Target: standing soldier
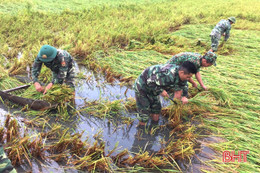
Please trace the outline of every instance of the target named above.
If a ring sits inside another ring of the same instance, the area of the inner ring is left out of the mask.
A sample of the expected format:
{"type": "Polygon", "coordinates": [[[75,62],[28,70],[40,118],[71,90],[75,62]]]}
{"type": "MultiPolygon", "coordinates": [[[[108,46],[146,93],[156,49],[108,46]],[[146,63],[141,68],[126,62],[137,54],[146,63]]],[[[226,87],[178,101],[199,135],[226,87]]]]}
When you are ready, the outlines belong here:
{"type": "Polygon", "coordinates": [[[56,49],[56,48],[49,45],[46,45],[42,46],[34,62],[32,69],[32,77],[36,91],[43,92],[44,95],[53,85],[54,84],[61,84],[65,82],[72,87],[74,87],[73,81],[75,73],[75,71],[74,62],[72,57],[67,51],[63,50],[56,49]],[[41,69],[43,63],[44,63],[44,65],[51,69],[52,73],[52,82],[48,84],[45,88],[41,86],[41,85],[38,80],[38,77],[40,73],[41,69]]]}
{"type": "Polygon", "coordinates": [[[149,118],[150,113],[153,121],[159,121],[159,115],[161,111],[161,105],[159,96],[160,94],[164,97],[169,97],[166,91],[173,89],[174,91],[174,98],[180,99],[184,105],[188,102],[187,98],[183,97],[182,99],[182,91],[185,87],[186,82],[192,75],[196,73],[196,68],[193,63],[189,62],[185,62],[180,66],[170,64],[160,65],[156,65],[149,67],[143,71],[141,75],[137,78],[134,85],[135,95],[137,107],[139,114],[139,125],[145,125],[149,118]]]}
{"type": "Polygon", "coordinates": [[[220,40],[222,35],[225,36],[224,41],[227,41],[230,35],[231,25],[236,22],[236,21],[235,17],[230,17],[226,20],[223,19],[215,26],[210,35],[211,37],[211,51],[217,51],[219,43],[219,39],[220,40]]]}
{"type": "MultiPolygon", "coordinates": [[[[202,55],[198,53],[186,52],[175,55],[166,63],[168,64],[172,64],[181,65],[183,62],[188,61],[194,64],[196,68],[197,71],[195,75],[196,78],[199,83],[204,90],[207,90],[207,88],[203,83],[200,73],[200,68],[203,67],[208,67],[214,65],[216,66],[216,62],[217,56],[216,54],[210,51],[208,51],[208,52],[203,55],[202,55]]],[[[183,92],[183,96],[187,97],[188,93],[188,83],[186,82],[184,91],[183,92]]],[[[192,86],[197,88],[197,86],[196,82],[194,82],[192,78],[188,78],[190,79],[188,80],[192,85],[192,86]]]]}

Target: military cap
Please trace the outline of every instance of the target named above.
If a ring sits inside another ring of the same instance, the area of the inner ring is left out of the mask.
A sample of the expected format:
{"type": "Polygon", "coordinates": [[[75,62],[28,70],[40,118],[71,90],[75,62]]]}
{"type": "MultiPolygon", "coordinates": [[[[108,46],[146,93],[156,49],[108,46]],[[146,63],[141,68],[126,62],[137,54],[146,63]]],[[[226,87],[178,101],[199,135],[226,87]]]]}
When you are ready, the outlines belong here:
{"type": "Polygon", "coordinates": [[[211,63],[216,66],[216,62],[217,56],[214,52],[210,51],[209,51],[202,57],[207,60],[207,62],[211,63]]]}
{"type": "Polygon", "coordinates": [[[40,50],[38,54],[39,60],[43,62],[50,62],[55,58],[57,54],[57,50],[56,48],[49,45],[43,45],[40,50]]]}
{"type": "Polygon", "coordinates": [[[229,17],[228,20],[234,23],[236,22],[236,21],[235,17],[229,17]]]}

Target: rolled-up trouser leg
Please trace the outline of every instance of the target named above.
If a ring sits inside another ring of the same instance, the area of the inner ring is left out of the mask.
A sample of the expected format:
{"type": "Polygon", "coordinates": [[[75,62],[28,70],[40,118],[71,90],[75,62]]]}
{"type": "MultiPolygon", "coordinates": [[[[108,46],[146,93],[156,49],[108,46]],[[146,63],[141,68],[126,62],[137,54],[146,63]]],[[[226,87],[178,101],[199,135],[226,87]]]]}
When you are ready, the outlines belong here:
{"type": "Polygon", "coordinates": [[[150,110],[150,103],[148,97],[147,97],[145,92],[141,91],[135,91],[135,95],[137,108],[139,114],[138,116],[138,120],[142,122],[147,122],[149,118],[150,110]]]}
{"type": "Polygon", "coordinates": [[[218,48],[219,42],[219,41],[218,37],[217,37],[213,35],[211,35],[211,47],[214,52],[216,52],[218,48]]]}
{"type": "Polygon", "coordinates": [[[161,109],[161,104],[159,98],[159,96],[153,96],[141,90],[137,91],[135,91],[136,103],[139,114],[138,119],[142,122],[147,122],[149,119],[150,113],[160,113],[161,109]]]}
{"type": "Polygon", "coordinates": [[[161,108],[161,104],[159,95],[157,96],[155,96],[149,95],[150,102],[151,104],[150,103],[151,114],[160,114],[161,110],[162,106],[161,108]]]}

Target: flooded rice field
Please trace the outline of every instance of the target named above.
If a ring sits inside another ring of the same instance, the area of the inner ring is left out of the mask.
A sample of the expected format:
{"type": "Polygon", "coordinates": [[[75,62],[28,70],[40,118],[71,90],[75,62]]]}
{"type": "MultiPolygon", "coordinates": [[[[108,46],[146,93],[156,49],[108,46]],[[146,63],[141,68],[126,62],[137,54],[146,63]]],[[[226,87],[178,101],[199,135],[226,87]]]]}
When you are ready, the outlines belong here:
{"type": "MultiPolygon", "coordinates": [[[[153,133],[144,133],[143,129],[137,128],[138,121],[136,118],[136,112],[129,112],[123,111],[120,116],[133,118],[133,121],[131,124],[122,123],[118,118],[113,119],[99,118],[88,114],[80,113],[78,116],[71,118],[69,122],[64,124],[75,131],[75,133],[83,133],[82,140],[88,140],[91,144],[97,140],[101,140],[105,145],[105,152],[108,153],[117,146],[115,154],[127,149],[133,155],[141,150],[143,151],[147,151],[151,154],[159,151],[165,147],[165,141],[169,140],[170,133],[171,129],[166,126],[162,126],[169,120],[161,116],[159,122],[156,124],[149,122],[150,126],[147,128],[152,128],[161,127],[153,133]]],[[[85,76],[89,80],[76,78],[76,88],[75,99],[76,109],[80,110],[84,106],[86,102],[93,101],[102,101],[107,100],[111,101],[118,100],[126,100],[127,98],[134,97],[134,92],[131,88],[131,86],[119,86],[120,81],[115,81],[113,84],[107,83],[104,77],[100,74],[95,74],[82,66],[77,66],[77,70],[85,76]]],[[[202,162],[213,159],[216,153],[208,147],[208,144],[219,140],[214,137],[206,137],[208,138],[201,139],[197,141],[199,149],[191,160],[192,165],[187,163],[189,162],[177,161],[180,168],[185,172],[200,172],[201,168],[208,169],[202,162]]],[[[34,172],[32,173],[42,172],[46,173],[53,172],[81,172],[75,169],[63,168],[64,163],[58,163],[53,160],[49,159],[47,160],[32,160],[32,166],[24,164],[16,168],[18,172],[34,172]]],[[[0,118],[1,122],[3,124],[5,115],[17,110],[7,108],[7,107],[1,104],[0,109],[0,118]]],[[[21,127],[24,127],[22,114],[21,117],[15,116],[21,127]]],[[[171,103],[161,98],[162,104],[165,107],[171,103]]],[[[37,130],[33,129],[29,133],[37,133],[37,130]]]]}

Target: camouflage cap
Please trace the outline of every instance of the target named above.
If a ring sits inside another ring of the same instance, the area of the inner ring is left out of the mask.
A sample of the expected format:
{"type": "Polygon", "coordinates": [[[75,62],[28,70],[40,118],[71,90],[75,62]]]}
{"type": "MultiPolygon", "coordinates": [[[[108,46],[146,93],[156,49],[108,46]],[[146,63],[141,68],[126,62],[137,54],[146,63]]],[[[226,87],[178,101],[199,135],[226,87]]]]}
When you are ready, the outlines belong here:
{"type": "Polygon", "coordinates": [[[236,23],[236,21],[235,17],[229,17],[228,20],[234,23],[236,23]]]}
{"type": "Polygon", "coordinates": [[[216,62],[217,56],[214,52],[210,51],[209,51],[202,57],[207,60],[208,63],[211,63],[216,66],[216,62]]]}
{"type": "Polygon", "coordinates": [[[57,54],[57,50],[56,48],[49,45],[45,45],[43,46],[42,46],[38,54],[38,56],[40,60],[40,61],[45,62],[50,62],[55,58],[57,54]]]}

